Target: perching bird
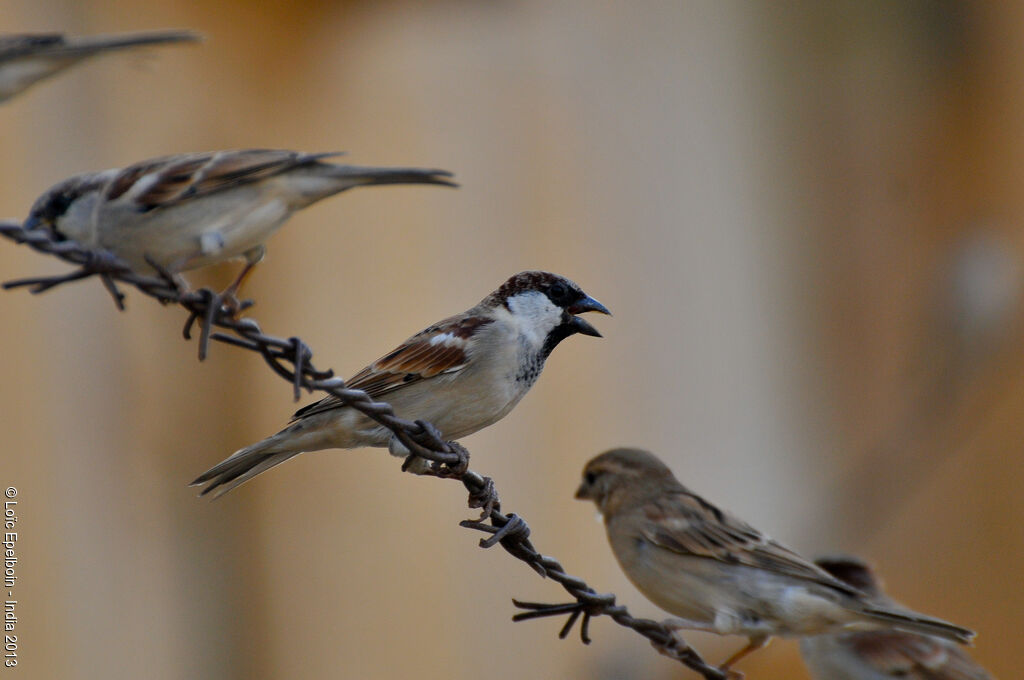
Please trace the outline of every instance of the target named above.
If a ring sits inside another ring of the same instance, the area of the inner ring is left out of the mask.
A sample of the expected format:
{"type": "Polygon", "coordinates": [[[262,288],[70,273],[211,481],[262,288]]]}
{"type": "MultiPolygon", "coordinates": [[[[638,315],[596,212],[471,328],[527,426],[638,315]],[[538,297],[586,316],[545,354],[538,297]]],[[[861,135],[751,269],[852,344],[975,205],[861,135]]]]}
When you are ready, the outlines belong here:
{"type": "MultiPolygon", "coordinates": [[[[539,377],[548,356],[561,341],[576,333],[601,337],[592,325],[575,315],[592,311],[608,314],[608,310],[566,278],[546,272],[530,271],[517,273],[473,308],[430,326],[349,379],[347,387],[366,391],[371,398],[389,402],[398,416],[411,420],[423,419],[435,425],[447,440],[456,440],[489,426],[509,413],[539,377]]],[[[275,435],[244,448],[198,477],[191,485],[206,485],[200,495],[216,490],[219,495],[302,452],[333,448],[388,447],[394,455],[407,455],[404,448],[387,429],[331,396],[296,411],[291,424],[275,435]]],[[[417,461],[411,469],[422,472],[426,461],[417,461]]]]}
{"type": "MultiPolygon", "coordinates": [[[[840,632],[803,638],[800,643],[801,654],[815,680],[992,680],[992,676],[970,658],[966,651],[945,639],[923,634],[894,630],[840,632]]],[[[816,564],[832,575],[867,594],[875,600],[890,605],[895,604],[885,596],[875,575],[868,565],[854,557],[835,557],[816,560],[816,564]]]]}
{"type": "Polygon", "coordinates": [[[593,500],[603,516],[611,548],[629,580],[655,604],[678,617],[667,622],[674,627],[746,636],[750,643],[720,666],[725,671],[747,654],[764,646],[772,636],[807,636],[847,629],[897,629],[926,634],[966,643],[974,636],[969,630],[874,599],[686,489],[657,457],[644,450],[615,448],[588,461],[576,498],[593,500]]]}
{"type": "Polygon", "coordinates": [[[45,228],[61,239],[71,239],[86,247],[108,249],[139,273],[153,273],[147,258],[172,274],[243,256],[247,263],[228,291],[234,296],[248,272],[264,257],[266,240],[296,211],[352,187],[386,184],[428,184],[454,186],[449,172],[435,169],[366,167],[328,163],[323,160],[337,153],[306,153],[284,150],[251,149],[181,154],[147,160],[124,168],[79,175],[54,185],[34,203],[24,228],[45,228]]]}
{"type": "Polygon", "coordinates": [[[108,52],[147,46],[200,41],[200,35],[187,31],[159,31],[154,32],[78,37],[66,37],[60,34],[24,34],[0,35],[0,103],[20,93],[37,82],[60,72],[90,57],[108,52]]]}

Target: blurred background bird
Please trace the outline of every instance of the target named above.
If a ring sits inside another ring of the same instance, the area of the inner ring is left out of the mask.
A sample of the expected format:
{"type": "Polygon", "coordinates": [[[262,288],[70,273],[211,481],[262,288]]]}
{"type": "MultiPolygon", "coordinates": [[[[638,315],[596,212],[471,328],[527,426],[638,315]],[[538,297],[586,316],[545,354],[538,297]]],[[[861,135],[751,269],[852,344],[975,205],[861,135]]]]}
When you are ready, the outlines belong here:
{"type": "Polygon", "coordinates": [[[232,301],[247,276],[265,255],[265,242],[296,211],[353,187],[392,184],[431,184],[454,187],[450,172],[436,169],[363,167],[326,162],[339,153],[309,153],[270,149],[245,149],[202,153],[186,153],[150,159],[127,167],[78,175],[54,185],[36,200],[24,225],[26,229],[47,229],[60,240],[69,239],[88,247],[109,250],[139,273],[152,273],[155,267],[170,275],[240,257],[246,264],[224,294],[232,301]]]}
{"type": "Polygon", "coordinates": [[[150,46],[197,42],[201,39],[197,33],[186,31],[155,31],[142,33],[70,37],[60,34],[0,34],[0,104],[40,81],[92,57],[111,52],[150,46]]]}
{"type": "MultiPolygon", "coordinates": [[[[960,646],[940,637],[900,630],[843,632],[802,638],[800,644],[802,657],[816,680],[991,680],[991,676],[960,646]]],[[[837,578],[871,596],[877,601],[894,604],[883,592],[879,580],[868,565],[857,558],[842,556],[815,560],[816,564],[837,578]]]]}

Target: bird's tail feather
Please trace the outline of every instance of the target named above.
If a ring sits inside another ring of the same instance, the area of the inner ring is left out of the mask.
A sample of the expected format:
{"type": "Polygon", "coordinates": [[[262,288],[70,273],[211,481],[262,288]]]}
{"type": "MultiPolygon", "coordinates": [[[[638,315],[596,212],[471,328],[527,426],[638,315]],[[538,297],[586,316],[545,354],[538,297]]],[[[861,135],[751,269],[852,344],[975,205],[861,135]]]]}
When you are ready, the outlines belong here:
{"type": "Polygon", "coordinates": [[[259,474],[286,461],[302,452],[288,445],[279,434],[239,450],[195,479],[189,486],[205,485],[198,495],[202,496],[213,492],[213,497],[217,498],[259,474]]]}
{"type": "Polygon", "coordinates": [[[868,615],[897,629],[939,637],[963,644],[970,644],[976,634],[972,631],[942,620],[915,613],[881,608],[869,608],[864,611],[868,615]]]}
{"type": "Polygon", "coordinates": [[[349,186],[359,186],[393,184],[430,184],[456,187],[459,185],[451,179],[453,173],[439,169],[430,169],[399,167],[394,168],[346,165],[332,165],[332,175],[346,179],[350,182],[349,186]]]}
{"type": "Polygon", "coordinates": [[[148,45],[169,44],[187,42],[198,42],[202,40],[202,36],[194,32],[185,30],[168,30],[164,31],[142,32],[116,35],[76,36],[59,45],[54,46],[54,51],[70,55],[79,54],[86,55],[102,51],[136,47],[148,45]]]}

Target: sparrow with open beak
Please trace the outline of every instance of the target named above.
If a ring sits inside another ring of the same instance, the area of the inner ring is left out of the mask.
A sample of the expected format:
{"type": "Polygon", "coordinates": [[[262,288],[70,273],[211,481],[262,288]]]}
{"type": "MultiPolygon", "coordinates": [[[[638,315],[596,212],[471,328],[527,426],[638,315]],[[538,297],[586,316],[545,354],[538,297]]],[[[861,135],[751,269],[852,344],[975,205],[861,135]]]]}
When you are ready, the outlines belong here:
{"type": "MultiPolygon", "coordinates": [[[[800,643],[801,655],[815,680],[991,680],[992,676],[974,661],[964,649],[943,638],[899,630],[841,632],[803,638],[800,643]]],[[[833,576],[871,596],[876,601],[894,604],[883,592],[875,574],[867,564],[857,558],[844,556],[819,559],[814,562],[833,576]]]]}
{"type": "MultiPolygon", "coordinates": [[[[600,338],[599,332],[577,314],[594,311],[609,315],[608,310],[569,280],[549,272],[531,271],[517,273],[473,308],[428,327],[349,379],[346,387],[363,390],[371,397],[389,402],[399,417],[431,422],[447,440],[456,440],[489,426],[509,413],[537,380],[549,355],[560,342],[577,333],[600,338]]],[[[296,412],[290,425],[278,433],[241,450],[198,477],[191,485],[206,485],[200,495],[215,491],[217,496],[302,452],[334,448],[388,447],[394,455],[407,455],[406,448],[393,438],[392,432],[331,395],[296,412]]],[[[409,467],[415,472],[424,472],[427,462],[418,459],[409,467]]]]}
{"type": "Polygon", "coordinates": [[[771,636],[806,636],[848,629],[894,629],[937,636],[966,644],[974,635],[969,630],[874,599],[686,489],[660,460],[646,450],[612,449],[587,462],[576,498],[593,500],[603,517],[612,550],[629,580],[655,604],[680,618],[665,622],[674,627],[746,636],[750,642],[719,667],[736,676],[730,667],[747,654],[766,645],[771,636]]]}
{"type": "Polygon", "coordinates": [[[323,162],[336,153],[306,153],[284,150],[248,149],[172,155],[140,162],[129,167],[79,175],[58,183],[36,200],[24,225],[26,229],[45,228],[61,239],[69,239],[87,247],[108,249],[139,273],[153,273],[151,263],[172,274],[242,256],[247,264],[225,294],[232,299],[253,267],[264,257],[266,240],[296,211],[352,187],[387,184],[428,184],[455,186],[448,171],[433,169],[364,167],[323,162]]]}
{"type": "Polygon", "coordinates": [[[199,41],[200,37],[194,33],[186,31],[159,31],[153,32],[69,38],[59,34],[24,34],[0,35],[0,103],[20,93],[39,81],[56,74],[86,59],[104,53],[134,48],[165,44],[174,44],[199,41]]]}

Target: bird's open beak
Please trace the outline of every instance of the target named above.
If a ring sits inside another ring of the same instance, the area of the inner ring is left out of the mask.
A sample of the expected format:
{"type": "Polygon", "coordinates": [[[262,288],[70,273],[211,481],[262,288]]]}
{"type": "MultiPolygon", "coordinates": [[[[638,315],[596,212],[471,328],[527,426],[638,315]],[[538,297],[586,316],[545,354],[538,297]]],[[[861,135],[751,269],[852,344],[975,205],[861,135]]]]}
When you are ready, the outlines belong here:
{"type": "Polygon", "coordinates": [[[587,296],[567,307],[567,310],[573,317],[570,323],[576,332],[582,334],[594,337],[602,337],[602,335],[588,322],[574,315],[587,312],[593,311],[608,315],[611,315],[610,311],[602,304],[591,297],[587,296]]]}
{"type": "Polygon", "coordinates": [[[607,315],[611,315],[611,313],[603,304],[592,298],[588,296],[574,303],[568,307],[569,313],[575,315],[587,312],[594,311],[607,315]]]}

